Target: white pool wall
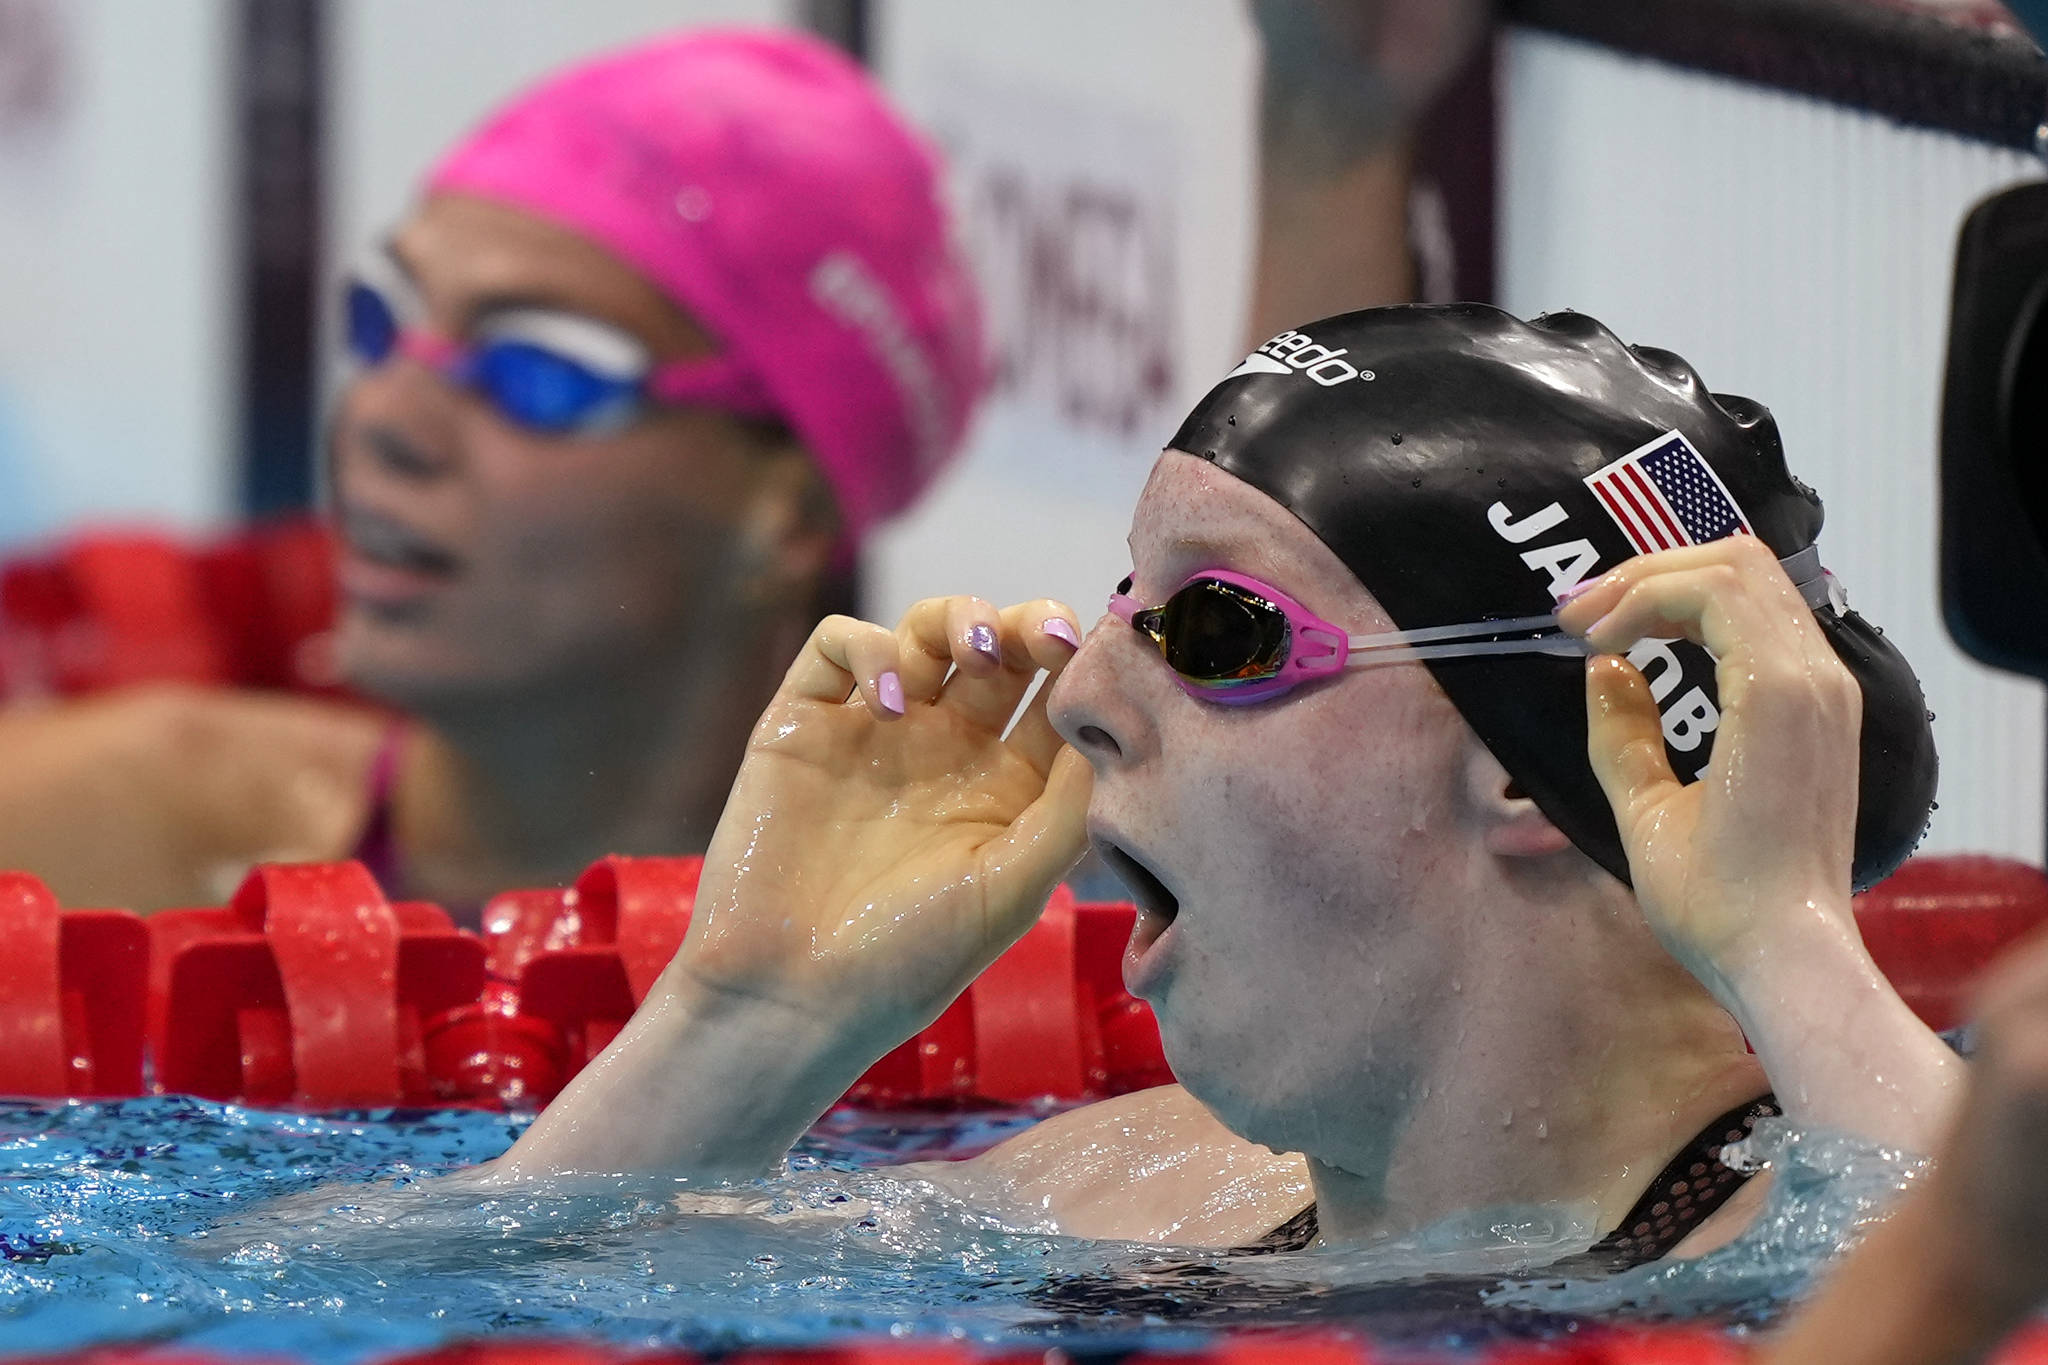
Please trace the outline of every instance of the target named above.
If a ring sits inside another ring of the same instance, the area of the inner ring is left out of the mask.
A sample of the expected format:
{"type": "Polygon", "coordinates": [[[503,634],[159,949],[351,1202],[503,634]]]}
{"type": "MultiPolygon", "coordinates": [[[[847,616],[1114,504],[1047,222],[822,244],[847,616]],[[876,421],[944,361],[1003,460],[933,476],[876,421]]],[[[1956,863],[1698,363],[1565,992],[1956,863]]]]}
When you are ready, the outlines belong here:
{"type": "Polygon", "coordinates": [[[233,439],[232,315],[222,303],[232,285],[229,6],[209,0],[45,0],[17,7],[7,40],[32,50],[9,55],[39,70],[40,98],[22,94],[28,75],[17,65],[0,100],[0,549],[85,517],[145,520],[193,528],[217,517],[229,503],[232,465],[221,457],[233,439]]]}
{"type": "Polygon", "coordinates": [[[1014,366],[984,406],[963,459],[921,507],[881,535],[866,559],[866,610],[888,620],[911,602],[937,592],[973,592],[999,602],[1053,595],[1093,620],[1130,564],[1125,544],[1131,510],[1154,458],[1192,404],[1242,358],[1254,233],[1258,43],[1241,0],[1036,0],[1027,6],[956,0],[891,0],[876,7],[873,65],[895,98],[945,146],[968,243],[982,269],[993,335],[1014,366]],[[1081,229],[1034,272],[1019,224],[1081,229]],[[1044,307],[1051,280],[1104,301],[1099,309],[1044,307]]]}

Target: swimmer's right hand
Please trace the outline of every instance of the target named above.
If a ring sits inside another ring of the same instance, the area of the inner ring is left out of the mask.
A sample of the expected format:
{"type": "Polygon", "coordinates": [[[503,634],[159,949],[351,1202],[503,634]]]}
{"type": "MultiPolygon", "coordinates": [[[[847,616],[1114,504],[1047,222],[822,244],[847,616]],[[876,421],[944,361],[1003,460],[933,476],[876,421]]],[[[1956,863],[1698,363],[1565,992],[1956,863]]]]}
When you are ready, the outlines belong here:
{"type": "Polygon", "coordinates": [[[1038,672],[1057,675],[1072,657],[1080,635],[1072,611],[1057,602],[1037,601],[999,611],[977,598],[928,598],[910,609],[895,630],[845,617],[831,617],[817,627],[759,723],[707,856],[690,932],[668,973],[700,990],[764,1001],[817,1017],[858,1052],[879,1054],[927,1024],[1034,921],[1055,885],[1082,853],[1090,770],[1051,728],[1042,687],[1020,716],[1017,711],[1038,672]]]}

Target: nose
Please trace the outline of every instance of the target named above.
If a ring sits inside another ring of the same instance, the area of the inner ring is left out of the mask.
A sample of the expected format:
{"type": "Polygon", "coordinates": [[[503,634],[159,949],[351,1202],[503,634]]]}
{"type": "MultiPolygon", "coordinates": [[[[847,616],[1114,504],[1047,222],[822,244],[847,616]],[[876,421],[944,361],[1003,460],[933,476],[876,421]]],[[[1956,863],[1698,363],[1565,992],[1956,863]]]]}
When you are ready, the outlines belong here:
{"type": "Polygon", "coordinates": [[[356,378],[341,404],[335,429],[337,467],[345,460],[355,461],[380,474],[419,485],[451,475],[459,462],[457,422],[451,409],[454,398],[444,378],[403,357],[396,357],[356,378]]]}
{"type": "Polygon", "coordinates": [[[453,464],[447,456],[429,452],[425,444],[414,439],[398,427],[384,423],[374,423],[361,428],[357,436],[366,452],[377,465],[390,474],[415,481],[426,481],[445,473],[453,464]]]}
{"type": "Polygon", "coordinates": [[[1145,643],[1135,630],[1115,616],[1106,614],[1088,634],[1076,655],[1059,677],[1048,700],[1048,713],[1059,734],[1088,760],[1098,774],[1140,759],[1154,747],[1154,714],[1146,703],[1143,681],[1133,675],[1148,662],[1137,647],[1145,643]]]}

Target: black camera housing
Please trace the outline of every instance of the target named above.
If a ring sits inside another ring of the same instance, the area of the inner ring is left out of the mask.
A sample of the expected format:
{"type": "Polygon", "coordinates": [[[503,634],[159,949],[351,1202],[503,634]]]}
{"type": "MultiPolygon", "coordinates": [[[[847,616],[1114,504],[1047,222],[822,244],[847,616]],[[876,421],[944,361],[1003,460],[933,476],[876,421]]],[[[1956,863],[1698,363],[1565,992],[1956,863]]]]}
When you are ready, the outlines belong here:
{"type": "Polygon", "coordinates": [[[1962,649],[1986,664],[2048,679],[2048,182],[2029,182],[1995,194],[1972,209],[1959,234],[1941,429],[1941,591],[1947,627],[1962,649]]]}

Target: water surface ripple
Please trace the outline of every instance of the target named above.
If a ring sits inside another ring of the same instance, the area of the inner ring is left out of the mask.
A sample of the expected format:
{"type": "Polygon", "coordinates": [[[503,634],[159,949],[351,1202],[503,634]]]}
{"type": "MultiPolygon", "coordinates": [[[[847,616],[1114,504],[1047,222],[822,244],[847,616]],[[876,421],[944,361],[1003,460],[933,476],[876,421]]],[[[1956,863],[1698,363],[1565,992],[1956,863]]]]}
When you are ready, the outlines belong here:
{"type": "Polygon", "coordinates": [[[1502,1335],[1546,1334],[1612,1315],[1755,1321],[1775,1311],[1842,1237],[1916,1169],[1891,1155],[1781,1132],[1759,1146],[1790,1169],[1756,1233],[1701,1267],[1558,1285],[1529,1275],[1582,1232],[1540,1210],[1478,1219],[1370,1249],[1288,1256],[1225,1257],[1076,1239],[978,1210],[924,1182],[883,1173],[894,1162],[976,1152],[1035,1121],[1037,1111],[904,1115],[835,1113],[802,1142],[783,1177],[714,1193],[649,1179],[583,1180],[509,1190],[432,1180],[504,1151],[522,1121],[477,1111],[387,1111],[316,1117],[166,1097],[91,1104],[0,1103],[0,1355],[114,1342],[174,1342],[211,1349],[294,1353],[330,1365],[483,1333],[587,1334],[623,1344],[711,1349],[874,1336],[949,1336],[984,1342],[1060,1341],[1072,1350],[1191,1344],[1213,1326],[1264,1323],[1357,1327],[1379,1339],[1428,1348],[1471,1346],[1502,1335]]]}

